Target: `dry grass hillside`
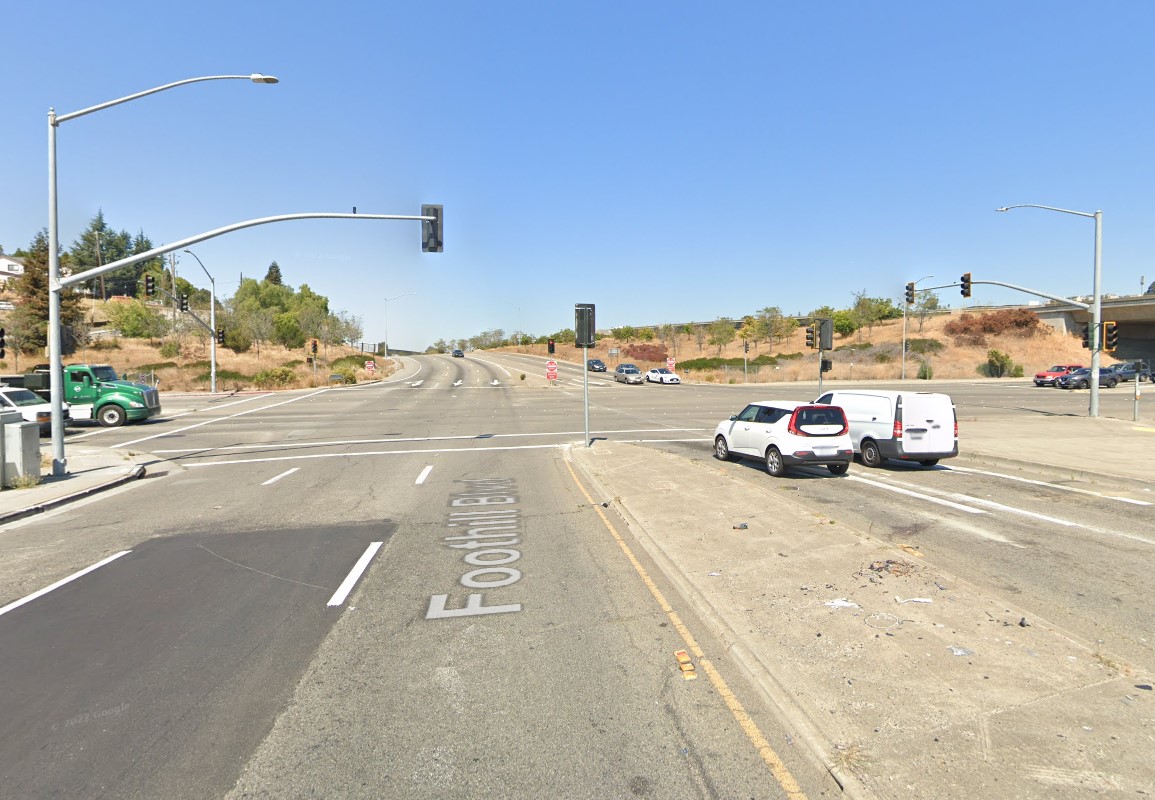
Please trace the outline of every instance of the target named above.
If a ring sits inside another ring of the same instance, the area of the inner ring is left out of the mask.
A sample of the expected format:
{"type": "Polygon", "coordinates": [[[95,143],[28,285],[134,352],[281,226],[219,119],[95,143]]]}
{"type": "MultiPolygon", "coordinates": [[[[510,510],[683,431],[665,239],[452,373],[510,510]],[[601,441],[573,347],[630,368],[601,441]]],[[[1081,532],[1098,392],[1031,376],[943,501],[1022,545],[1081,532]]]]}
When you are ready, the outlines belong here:
{"type": "MultiPolygon", "coordinates": [[[[260,389],[302,388],[329,385],[332,373],[350,374],[357,382],[389,374],[388,364],[381,358],[375,359],[352,348],[321,348],[316,366],[307,363],[305,351],[263,346],[258,357],[255,348],[240,355],[218,345],[217,354],[217,386],[219,393],[260,389]],[[373,359],[378,367],[372,374],[364,368],[364,361],[373,359]]],[[[157,384],[162,391],[208,391],[210,387],[210,347],[208,341],[185,340],[176,356],[161,356],[161,341],[121,339],[82,349],[64,358],[64,363],[109,364],[128,379],[157,384]]],[[[16,360],[10,351],[6,360],[0,362],[0,371],[7,373],[23,372],[47,361],[47,357],[22,355],[16,360]]]]}
{"type": "MultiPolygon", "coordinates": [[[[1080,338],[1059,333],[1042,324],[1037,335],[1024,337],[1007,334],[989,335],[984,346],[960,345],[943,330],[951,319],[957,319],[962,311],[941,314],[926,320],[921,331],[915,318],[908,321],[908,340],[935,340],[943,346],[939,352],[927,356],[908,352],[905,372],[908,378],[918,377],[922,362],[928,362],[933,379],[981,378],[979,367],[987,362],[989,351],[996,350],[1010,357],[1012,364],[1021,367],[1027,379],[1036,372],[1056,363],[1089,363],[1089,352],[1082,348],[1080,338]]],[[[863,330],[845,338],[835,335],[834,352],[825,356],[832,360],[834,368],[823,377],[827,380],[892,380],[901,377],[902,318],[876,324],[872,331],[863,330]]],[[[751,345],[748,357],[751,361],[761,354],[779,355],[778,364],[750,368],[750,380],[764,382],[816,380],[818,376],[818,354],[805,346],[805,328],[800,326],[789,340],[782,343],[751,345]],[[802,354],[799,358],[780,358],[789,354],[802,354]]],[[[743,342],[737,339],[721,350],[706,343],[701,349],[691,336],[679,336],[672,353],[680,364],[690,359],[716,357],[739,359],[739,366],[718,370],[691,371],[687,377],[680,365],[676,371],[691,380],[713,382],[741,382],[742,376],[743,342]]],[[[664,362],[634,358],[626,354],[629,346],[608,337],[589,350],[589,358],[601,358],[612,371],[617,363],[635,363],[644,370],[654,366],[664,366],[664,362]],[[620,350],[617,356],[609,356],[610,349],[620,350]]],[[[558,344],[555,358],[581,363],[582,351],[570,345],[558,344]]],[[[509,349],[547,356],[545,344],[509,349]]],[[[1103,365],[1113,363],[1114,359],[1104,356],[1103,365]]],[[[657,340],[649,344],[660,346],[657,340]]]]}

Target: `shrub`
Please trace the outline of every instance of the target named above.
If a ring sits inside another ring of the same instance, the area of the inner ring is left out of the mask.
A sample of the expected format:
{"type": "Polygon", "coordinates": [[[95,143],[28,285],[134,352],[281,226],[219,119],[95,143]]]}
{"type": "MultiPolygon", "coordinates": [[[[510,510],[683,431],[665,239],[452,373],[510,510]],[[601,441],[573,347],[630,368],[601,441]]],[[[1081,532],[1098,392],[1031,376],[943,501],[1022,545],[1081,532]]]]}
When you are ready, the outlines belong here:
{"type": "Polygon", "coordinates": [[[958,319],[949,321],[944,327],[944,332],[954,337],[956,345],[965,346],[985,346],[987,335],[992,334],[996,335],[1003,334],[1025,338],[1039,335],[1046,330],[1034,311],[1019,309],[1006,309],[976,316],[966,313],[960,315],[958,319]]]}
{"type": "Polygon", "coordinates": [[[293,370],[283,367],[276,367],[271,369],[260,372],[253,376],[253,383],[261,388],[274,388],[286,386],[296,381],[296,375],[293,370]]]}
{"type": "Polygon", "coordinates": [[[929,362],[924,361],[920,366],[917,376],[917,379],[922,380],[930,380],[933,376],[933,370],[929,362]]]}
{"type": "Polygon", "coordinates": [[[840,345],[834,348],[833,352],[837,352],[849,350],[863,350],[872,348],[874,345],[870,342],[863,342],[856,344],[846,344],[840,345]]]}
{"type": "Polygon", "coordinates": [[[651,344],[628,345],[624,350],[624,355],[631,360],[650,362],[664,362],[667,357],[667,351],[663,346],[651,344]]]}
{"type": "Polygon", "coordinates": [[[926,355],[933,355],[941,352],[945,346],[941,341],[934,339],[911,338],[907,340],[907,346],[908,352],[926,355]]]}
{"type": "Polygon", "coordinates": [[[281,365],[284,367],[291,369],[304,365],[306,362],[300,359],[293,359],[281,365]]]}
{"type": "Polygon", "coordinates": [[[180,350],[179,343],[175,340],[168,340],[163,343],[159,349],[159,353],[162,358],[170,359],[178,357],[180,350]]]}
{"type": "Polygon", "coordinates": [[[891,363],[893,360],[893,356],[890,352],[881,351],[874,354],[874,360],[876,363],[883,364],[891,363]]]}
{"type": "MultiPolygon", "coordinates": [[[[143,364],[130,370],[133,371],[146,372],[169,368],[175,368],[179,365],[173,361],[165,361],[161,362],[143,364]]],[[[209,366],[206,361],[205,366],[209,366]]]]}

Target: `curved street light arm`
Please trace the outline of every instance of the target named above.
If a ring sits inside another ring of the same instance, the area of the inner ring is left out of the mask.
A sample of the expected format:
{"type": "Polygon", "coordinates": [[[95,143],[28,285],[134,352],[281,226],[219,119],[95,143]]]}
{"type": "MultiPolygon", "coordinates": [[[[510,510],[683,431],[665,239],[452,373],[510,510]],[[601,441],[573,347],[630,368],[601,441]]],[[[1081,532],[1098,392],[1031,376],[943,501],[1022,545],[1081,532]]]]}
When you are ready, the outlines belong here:
{"type": "Polygon", "coordinates": [[[1089,218],[1094,218],[1098,212],[1084,212],[1043,205],[1035,204],[1018,204],[1009,206],[997,208],[996,212],[1005,212],[1017,208],[1035,208],[1071,214],[1089,218]]]}
{"type": "Polygon", "coordinates": [[[63,115],[55,115],[54,111],[50,111],[50,122],[54,125],[98,111],[179,86],[193,83],[214,80],[249,80],[255,83],[273,84],[278,82],[278,78],[255,73],[250,75],[229,75],[207,76],[185,79],[149,89],[127,96],[63,115]]]}

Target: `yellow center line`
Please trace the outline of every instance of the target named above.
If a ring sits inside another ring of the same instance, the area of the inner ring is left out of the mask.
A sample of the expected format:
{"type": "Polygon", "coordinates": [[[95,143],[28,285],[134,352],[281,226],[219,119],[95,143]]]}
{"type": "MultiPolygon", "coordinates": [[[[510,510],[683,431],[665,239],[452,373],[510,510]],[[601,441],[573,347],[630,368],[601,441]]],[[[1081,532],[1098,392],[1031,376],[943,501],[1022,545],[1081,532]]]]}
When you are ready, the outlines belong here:
{"type": "Polygon", "coordinates": [[[658,604],[693,655],[697,658],[703,670],[741,728],[790,800],[808,800],[806,796],[785,764],[771,746],[739,700],[702,650],[689,630],[620,534],[578,478],[571,465],[567,460],[566,465],[574,482],[603,522],[658,604]]]}

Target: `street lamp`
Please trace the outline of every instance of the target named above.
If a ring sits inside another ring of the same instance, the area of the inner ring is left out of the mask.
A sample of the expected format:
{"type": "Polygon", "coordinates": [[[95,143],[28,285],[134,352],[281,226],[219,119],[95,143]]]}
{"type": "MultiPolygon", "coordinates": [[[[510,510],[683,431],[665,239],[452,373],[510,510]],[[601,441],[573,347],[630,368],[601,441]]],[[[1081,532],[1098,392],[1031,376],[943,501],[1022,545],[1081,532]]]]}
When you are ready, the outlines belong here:
{"type": "Polygon", "coordinates": [[[217,390],[217,331],[215,319],[215,279],[207,270],[197,255],[186,248],[184,252],[194,257],[210,279],[210,320],[211,366],[210,393],[215,394],[217,390]]]}
{"type": "Polygon", "coordinates": [[[406,293],[389,298],[384,299],[385,344],[384,351],[384,357],[387,361],[389,357],[388,346],[388,340],[389,336],[388,331],[388,302],[401,298],[401,297],[417,295],[419,293],[414,292],[410,293],[406,293]]]}
{"type": "MultiPolygon", "coordinates": [[[[901,380],[905,381],[905,367],[907,343],[907,303],[903,302],[903,329],[902,340],[901,371],[901,380]]],[[[919,282],[933,278],[933,275],[927,275],[913,282],[912,286],[916,287],[919,282]]]]}
{"type": "Polygon", "coordinates": [[[52,410],[52,422],[53,476],[63,476],[67,473],[64,449],[63,390],[61,339],[61,294],[57,200],[56,131],[61,123],[114,106],[166,90],[187,84],[212,80],[247,80],[259,84],[274,84],[279,81],[276,77],[256,73],[248,75],[226,75],[189,78],[160,86],[63,115],[57,115],[52,107],[48,113],[49,218],[48,222],[49,256],[48,274],[49,290],[49,316],[48,335],[50,366],[50,391],[52,410]]]}
{"type": "Polygon", "coordinates": [[[1101,335],[1100,327],[1101,317],[1101,259],[1102,211],[1084,212],[1036,204],[1019,204],[995,209],[999,212],[1005,212],[1015,208],[1035,208],[1069,214],[1094,219],[1095,225],[1093,289],[1091,308],[1092,317],[1090,330],[1091,374],[1089,382],[1090,390],[1089,417],[1099,417],[1099,379],[1101,335]]]}

